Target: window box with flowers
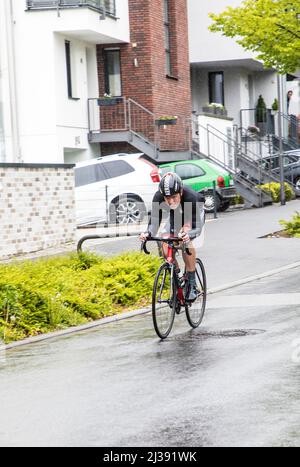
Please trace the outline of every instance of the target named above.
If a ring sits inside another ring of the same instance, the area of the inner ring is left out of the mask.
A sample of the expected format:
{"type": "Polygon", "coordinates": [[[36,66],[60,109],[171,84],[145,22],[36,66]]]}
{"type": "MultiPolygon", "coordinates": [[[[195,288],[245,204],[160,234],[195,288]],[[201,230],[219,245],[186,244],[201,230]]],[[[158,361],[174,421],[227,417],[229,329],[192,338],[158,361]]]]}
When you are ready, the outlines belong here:
{"type": "Polygon", "coordinates": [[[177,116],[161,116],[161,117],[155,120],[156,125],[160,126],[169,125],[173,125],[177,123],[177,116]]]}
{"type": "Polygon", "coordinates": [[[114,97],[109,94],[104,94],[104,96],[98,99],[97,100],[98,106],[110,106],[118,104],[118,103],[122,102],[122,97],[114,97]]]}
{"type": "Polygon", "coordinates": [[[215,103],[211,103],[201,108],[204,113],[207,113],[220,116],[227,116],[227,111],[223,105],[221,104],[215,103]]]}

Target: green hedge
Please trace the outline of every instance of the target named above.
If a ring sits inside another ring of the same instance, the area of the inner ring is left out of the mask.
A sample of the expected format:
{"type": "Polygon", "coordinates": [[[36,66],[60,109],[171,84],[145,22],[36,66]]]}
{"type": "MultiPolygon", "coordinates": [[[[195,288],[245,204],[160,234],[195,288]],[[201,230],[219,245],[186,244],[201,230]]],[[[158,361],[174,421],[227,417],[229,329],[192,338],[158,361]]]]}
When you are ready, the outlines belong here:
{"type": "Polygon", "coordinates": [[[146,305],[150,302],[154,277],[157,269],[162,261],[157,257],[143,255],[139,253],[128,253],[117,257],[106,259],[99,256],[89,254],[73,255],[62,257],[4,265],[0,265],[0,337],[5,343],[36,335],[86,323],[90,321],[113,315],[128,309],[146,305]]]}
{"type": "Polygon", "coordinates": [[[281,220],[280,223],[280,224],[284,226],[286,231],[290,236],[300,238],[300,213],[298,212],[296,212],[292,218],[292,220],[290,221],[281,220]]]}
{"type": "MultiPolygon", "coordinates": [[[[280,183],[272,182],[272,183],[261,185],[257,187],[260,188],[264,191],[268,193],[272,196],[273,202],[277,203],[280,202],[280,183]]],[[[295,198],[295,193],[292,187],[287,183],[285,183],[285,193],[286,201],[289,201],[295,198]]]]}

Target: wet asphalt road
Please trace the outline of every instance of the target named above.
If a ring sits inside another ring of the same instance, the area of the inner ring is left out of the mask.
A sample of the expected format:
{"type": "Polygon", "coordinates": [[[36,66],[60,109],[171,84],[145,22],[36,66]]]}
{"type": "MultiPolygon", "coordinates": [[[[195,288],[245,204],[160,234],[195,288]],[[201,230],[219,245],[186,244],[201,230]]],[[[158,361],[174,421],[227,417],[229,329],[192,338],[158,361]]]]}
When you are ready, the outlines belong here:
{"type": "Polygon", "coordinates": [[[8,351],[5,363],[0,361],[0,446],[183,446],[300,446],[300,406],[299,402],[300,368],[293,342],[300,338],[299,323],[300,304],[299,295],[299,268],[281,274],[211,296],[205,320],[201,328],[190,331],[184,315],[177,318],[171,337],[162,343],[155,337],[150,314],[100,327],[96,330],[8,351]]]}

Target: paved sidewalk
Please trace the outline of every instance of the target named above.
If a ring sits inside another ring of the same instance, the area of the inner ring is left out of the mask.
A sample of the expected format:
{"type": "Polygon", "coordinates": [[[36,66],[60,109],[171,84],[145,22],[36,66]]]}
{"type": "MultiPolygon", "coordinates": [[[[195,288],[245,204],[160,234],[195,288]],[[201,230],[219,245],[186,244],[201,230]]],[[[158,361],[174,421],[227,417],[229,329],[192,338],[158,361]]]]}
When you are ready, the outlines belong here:
{"type": "Polygon", "coordinates": [[[200,255],[205,264],[210,288],[215,287],[274,269],[282,267],[300,260],[300,239],[293,238],[289,239],[279,238],[260,239],[260,237],[275,231],[282,230],[278,220],[282,219],[289,220],[295,211],[300,211],[300,200],[290,201],[286,206],[274,205],[261,209],[254,209],[222,214],[217,221],[206,224],[205,243],[200,255]]]}

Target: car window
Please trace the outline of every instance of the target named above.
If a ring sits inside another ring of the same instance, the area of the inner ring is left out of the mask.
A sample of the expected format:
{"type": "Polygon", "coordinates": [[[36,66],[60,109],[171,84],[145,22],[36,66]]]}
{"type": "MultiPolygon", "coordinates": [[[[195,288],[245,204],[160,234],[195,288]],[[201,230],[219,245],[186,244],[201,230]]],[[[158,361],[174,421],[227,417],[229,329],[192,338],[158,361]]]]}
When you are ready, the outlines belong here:
{"type": "Polygon", "coordinates": [[[191,178],[200,177],[206,174],[205,173],[200,167],[199,167],[194,164],[177,164],[176,167],[176,173],[183,179],[181,180],[186,180],[191,178]]]}
{"type": "Polygon", "coordinates": [[[105,180],[107,177],[103,168],[103,164],[96,164],[92,165],[75,169],[75,187],[79,187],[98,182],[105,180]]]}
{"type": "Polygon", "coordinates": [[[134,172],[136,170],[130,165],[124,161],[111,161],[109,162],[105,162],[102,164],[110,179],[114,178],[134,172]]]}

